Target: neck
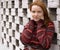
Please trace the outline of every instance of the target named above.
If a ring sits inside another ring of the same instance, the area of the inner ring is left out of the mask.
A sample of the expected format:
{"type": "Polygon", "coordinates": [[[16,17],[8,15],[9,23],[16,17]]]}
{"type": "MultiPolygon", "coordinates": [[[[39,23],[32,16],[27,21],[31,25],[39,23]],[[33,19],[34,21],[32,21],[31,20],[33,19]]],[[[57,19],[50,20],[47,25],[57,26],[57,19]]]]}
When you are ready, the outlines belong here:
{"type": "Polygon", "coordinates": [[[44,20],[42,19],[39,20],[34,22],[36,22],[36,24],[40,23],[44,23],[44,20]]]}

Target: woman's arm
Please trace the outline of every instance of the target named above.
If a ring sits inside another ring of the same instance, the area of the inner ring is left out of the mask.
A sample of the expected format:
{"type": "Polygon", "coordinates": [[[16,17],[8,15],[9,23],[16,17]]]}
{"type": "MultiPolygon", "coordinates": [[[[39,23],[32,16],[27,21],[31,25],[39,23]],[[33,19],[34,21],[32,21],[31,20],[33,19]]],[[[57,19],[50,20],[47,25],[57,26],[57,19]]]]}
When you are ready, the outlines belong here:
{"type": "Polygon", "coordinates": [[[50,47],[52,40],[53,35],[55,31],[54,24],[51,22],[49,22],[47,28],[45,29],[40,29],[40,31],[37,31],[37,37],[39,41],[39,45],[40,43],[43,47],[48,48],[50,47]],[[44,30],[44,31],[43,32],[43,30],[44,30]]]}
{"type": "Polygon", "coordinates": [[[30,41],[33,43],[37,45],[41,45],[45,48],[49,48],[51,44],[53,35],[55,31],[54,24],[51,22],[49,22],[47,28],[41,28],[43,27],[38,28],[36,38],[40,41],[30,41]]]}
{"type": "Polygon", "coordinates": [[[21,42],[24,44],[30,44],[31,39],[32,35],[32,32],[34,29],[33,21],[30,21],[30,22],[25,25],[27,26],[25,26],[23,31],[20,37],[21,42]]]}

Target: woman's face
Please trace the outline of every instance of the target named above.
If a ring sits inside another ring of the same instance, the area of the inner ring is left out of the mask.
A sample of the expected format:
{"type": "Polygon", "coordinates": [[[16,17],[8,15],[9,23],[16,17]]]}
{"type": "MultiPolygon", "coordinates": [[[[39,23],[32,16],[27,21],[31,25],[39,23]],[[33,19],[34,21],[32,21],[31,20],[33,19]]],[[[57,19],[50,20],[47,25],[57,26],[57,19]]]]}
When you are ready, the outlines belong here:
{"type": "Polygon", "coordinates": [[[41,7],[36,5],[33,5],[31,9],[32,20],[33,19],[35,21],[39,21],[40,19],[44,19],[43,11],[41,7]]]}

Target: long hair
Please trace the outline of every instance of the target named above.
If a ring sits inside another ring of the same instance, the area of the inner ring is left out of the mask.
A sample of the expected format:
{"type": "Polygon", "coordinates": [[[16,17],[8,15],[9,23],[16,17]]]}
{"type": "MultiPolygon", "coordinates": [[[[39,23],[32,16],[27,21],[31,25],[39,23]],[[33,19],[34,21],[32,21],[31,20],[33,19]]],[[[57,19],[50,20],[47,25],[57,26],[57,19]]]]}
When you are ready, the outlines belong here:
{"type": "Polygon", "coordinates": [[[52,20],[49,18],[47,9],[45,5],[42,1],[37,1],[39,0],[32,2],[29,7],[30,10],[30,12],[33,5],[37,5],[41,7],[43,11],[44,15],[44,22],[47,27],[48,22],[52,20]]]}

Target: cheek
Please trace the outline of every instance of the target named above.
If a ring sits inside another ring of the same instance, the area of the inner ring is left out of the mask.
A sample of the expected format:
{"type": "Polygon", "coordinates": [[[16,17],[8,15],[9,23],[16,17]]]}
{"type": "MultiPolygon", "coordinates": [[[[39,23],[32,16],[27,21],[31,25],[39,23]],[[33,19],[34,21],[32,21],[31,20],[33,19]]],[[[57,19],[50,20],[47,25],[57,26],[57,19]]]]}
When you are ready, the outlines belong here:
{"type": "Polygon", "coordinates": [[[34,14],[32,13],[31,12],[31,17],[34,18],[34,14]]]}
{"type": "Polygon", "coordinates": [[[32,14],[32,18],[35,18],[34,14],[33,16],[32,14]]]}
{"type": "Polygon", "coordinates": [[[31,15],[34,16],[35,14],[35,12],[34,14],[31,10],[31,15]]]}
{"type": "Polygon", "coordinates": [[[44,14],[43,13],[39,13],[39,16],[44,16],[44,14]]]}

